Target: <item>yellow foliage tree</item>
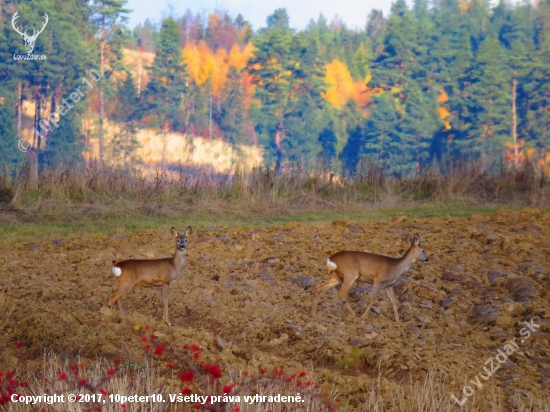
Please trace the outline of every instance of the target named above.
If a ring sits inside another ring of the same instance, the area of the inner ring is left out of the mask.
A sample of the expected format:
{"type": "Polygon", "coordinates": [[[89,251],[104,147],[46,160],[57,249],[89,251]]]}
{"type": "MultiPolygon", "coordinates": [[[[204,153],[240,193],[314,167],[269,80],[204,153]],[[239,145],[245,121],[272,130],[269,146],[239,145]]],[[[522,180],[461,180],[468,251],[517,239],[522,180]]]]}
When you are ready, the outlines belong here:
{"type": "Polygon", "coordinates": [[[249,43],[242,49],[242,51],[238,44],[234,44],[229,54],[228,61],[230,67],[235,67],[239,71],[246,67],[248,61],[252,55],[253,45],[249,43]]]}
{"type": "Polygon", "coordinates": [[[326,92],[322,95],[326,99],[336,108],[341,109],[354,94],[354,83],[350,73],[345,63],[341,62],[337,59],[335,59],[325,67],[325,82],[327,86],[326,92]]]}
{"type": "MultiPolygon", "coordinates": [[[[220,48],[214,54],[205,42],[201,40],[198,44],[192,43],[187,44],[183,51],[183,56],[186,62],[190,76],[196,83],[199,87],[204,88],[209,83],[212,88],[212,94],[218,97],[224,89],[225,84],[227,81],[227,75],[231,67],[235,67],[239,73],[245,66],[252,53],[253,45],[247,44],[242,50],[236,43],[232,48],[228,56],[226,49],[220,48]]],[[[244,87],[247,94],[253,92],[250,82],[246,82],[248,87],[244,87]]]]}
{"type": "Polygon", "coordinates": [[[327,64],[325,68],[325,81],[327,88],[323,96],[326,99],[336,108],[341,109],[347,103],[349,99],[353,99],[359,106],[364,108],[370,103],[372,94],[377,92],[373,89],[369,89],[368,84],[372,77],[368,75],[362,80],[358,81],[354,81],[345,63],[342,62],[335,58],[331,63],[327,64]]]}
{"type": "Polygon", "coordinates": [[[451,118],[451,114],[450,111],[442,104],[448,101],[448,96],[444,89],[442,87],[439,91],[439,95],[436,101],[437,103],[441,104],[438,108],[439,116],[440,114],[440,119],[444,122],[445,128],[445,130],[449,130],[451,129],[450,122],[451,118]]]}

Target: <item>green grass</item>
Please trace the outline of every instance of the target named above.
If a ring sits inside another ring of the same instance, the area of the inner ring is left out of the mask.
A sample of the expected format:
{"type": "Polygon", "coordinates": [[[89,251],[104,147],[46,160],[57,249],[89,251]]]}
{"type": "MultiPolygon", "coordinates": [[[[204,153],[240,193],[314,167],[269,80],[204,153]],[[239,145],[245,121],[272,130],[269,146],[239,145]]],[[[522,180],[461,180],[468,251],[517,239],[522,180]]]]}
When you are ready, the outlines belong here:
{"type": "Polygon", "coordinates": [[[85,220],[77,222],[54,222],[5,224],[0,226],[0,244],[26,243],[59,238],[74,237],[85,237],[97,235],[108,236],[115,234],[123,234],[140,230],[167,230],[172,226],[183,228],[189,224],[195,229],[202,229],[218,226],[243,227],[258,227],[274,225],[282,225],[288,222],[294,221],[306,224],[328,224],[335,220],[360,221],[367,221],[371,220],[384,221],[389,217],[404,215],[411,219],[429,218],[443,216],[462,217],[474,214],[491,214],[500,208],[481,206],[464,206],[451,204],[447,205],[418,206],[410,208],[376,208],[341,212],[311,213],[273,217],[259,215],[248,217],[224,216],[211,214],[207,215],[198,214],[191,216],[179,218],[167,217],[151,217],[104,220],[85,220]]]}

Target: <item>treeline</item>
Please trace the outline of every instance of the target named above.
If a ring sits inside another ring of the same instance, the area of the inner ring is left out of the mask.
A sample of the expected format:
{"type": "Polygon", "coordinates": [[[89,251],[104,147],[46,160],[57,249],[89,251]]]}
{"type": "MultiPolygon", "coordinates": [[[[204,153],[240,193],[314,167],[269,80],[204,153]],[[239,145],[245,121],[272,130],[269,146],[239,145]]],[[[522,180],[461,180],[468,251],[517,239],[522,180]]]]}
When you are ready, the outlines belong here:
{"type": "Polygon", "coordinates": [[[49,3],[34,1],[8,3],[0,21],[0,50],[5,58],[0,61],[0,157],[5,162],[16,163],[33,156],[38,164],[52,163],[61,157],[78,161],[89,148],[91,138],[99,141],[99,157],[132,160],[138,142],[133,138],[136,128],[148,127],[159,131],[159,140],[169,132],[223,139],[235,145],[260,145],[264,150],[266,163],[281,168],[297,163],[306,167],[323,162],[332,170],[354,173],[360,160],[365,159],[392,173],[413,173],[451,158],[497,162],[504,158],[514,166],[529,161],[550,169],[550,0],[540,0],[536,5],[526,2],[513,7],[502,1],[492,9],[488,1],[416,0],[410,10],[404,0],[396,0],[388,17],[373,9],[361,30],[348,29],[341,21],[320,17],[301,32],[290,28],[286,9],[279,9],[267,18],[266,26],[254,31],[241,15],[234,18],[221,10],[206,16],[189,12],[184,15],[168,17],[158,24],[148,20],[131,31],[125,25],[128,12],[124,0],[97,2],[55,0],[49,3]],[[36,42],[34,53],[48,55],[45,61],[17,61],[12,58],[13,53],[26,53],[21,38],[12,27],[11,18],[17,9],[26,27],[35,28],[46,12],[51,20],[36,42]],[[60,104],[61,99],[71,93],[91,68],[102,74],[100,82],[54,126],[46,121],[60,104]],[[32,150],[26,154],[16,149],[25,127],[25,108],[29,101],[36,108],[32,126],[32,150]],[[107,148],[104,142],[106,119],[125,126],[107,148]]]}

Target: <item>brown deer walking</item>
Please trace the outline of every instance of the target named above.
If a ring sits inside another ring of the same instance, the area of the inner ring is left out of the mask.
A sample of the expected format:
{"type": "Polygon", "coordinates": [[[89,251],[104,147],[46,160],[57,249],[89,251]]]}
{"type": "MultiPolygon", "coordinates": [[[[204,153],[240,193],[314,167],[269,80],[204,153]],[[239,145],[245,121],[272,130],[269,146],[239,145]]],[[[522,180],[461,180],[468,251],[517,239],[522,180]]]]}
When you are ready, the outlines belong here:
{"type": "Polygon", "coordinates": [[[163,320],[168,326],[172,326],[169,320],[168,308],[169,292],[170,283],[177,279],[186,260],[187,248],[187,241],[192,232],[192,228],[189,226],[184,234],[179,234],[175,227],[170,230],[175,239],[175,251],[173,257],[150,260],[127,260],[115,263],[112,269],[113,274],[117,277],[118,283],[118,289],[109,297],[109,306],[112,307],[116,301],[122,318],[124,314],[120,299],[130,291],[133,286],[146,287],[162,287],[162,299],[164,306],[163,320]]]}
{"type": "Polygon", "coordinates": [[[348,311],[357,318],[348,301],[348,294],[351,287],[357,279],[373,284],[370,296],[370,304],[361,316],[365,316],[371,308],[380,290],[385,288],[394,310],[396,321],[400,322],[393,287],[403,273],[418,260],[427,263],[428,259],[420,243],[419,235],[415,234],[410,247],[401,258],[396,258],[359,251],[341,251],[327,258],[327,263],[330,279],[317,287],[312,308],[312,315],[316,316],[318,303],[322,292],[342,283],[338,296],[343,300],[348,311]]]}

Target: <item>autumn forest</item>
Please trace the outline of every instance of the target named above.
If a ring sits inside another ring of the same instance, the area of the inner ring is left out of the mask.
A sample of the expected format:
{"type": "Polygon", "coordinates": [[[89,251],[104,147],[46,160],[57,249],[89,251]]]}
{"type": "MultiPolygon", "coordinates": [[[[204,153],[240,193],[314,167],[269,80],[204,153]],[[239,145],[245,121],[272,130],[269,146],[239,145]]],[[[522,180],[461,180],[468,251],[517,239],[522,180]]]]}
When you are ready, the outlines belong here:
{"type": "MultiPolygon", "coordinates": [[[[125,0],[89,1],[4,1],[0,18],[0,131],[0,162],[11,168],[29,161],[40,167],[57,162],[76,164],[95,160],[129,163],[141,161],[139,130],[150,129],[161,144],[168,134],[219,141],[246,156],[246,148],[257,148],[263,164],[282,170],[297,164],[306,169],[322,164],[332,171],[354,175],[360,162],[369,162],[390,173],[410,175],[458,160],[515,166],[529,162],[546,169],[550,167],[550,0],[511,5],[501,0],[496,6],[482,0],[415,0],[411,8],[402,0],[396,0],[388,16],[375,9],[366,17],[364,27],[352,30],[337,18],[321,15],[303,30],[292,29],[286,9],[275,9],[261,28],[253,29],[244,16],[222,11],[200,14],[168,15],[161,21],[147,20],[131,30],[127,26],[128,9],[125,0]],[[36,41],[33,54],[47,56],[47,60],[17,60],[13,56],[26,54],[25,45],[15,28],[39,29],[46,12],[50,21],[36,41]],[[60,116],[59,107],[94,72],[99,80],[91,87],[82,89],[82,99],[60,116]],[[17,147],[22,138],[28,145],[27,152],[17,147]],[[20,19],[12,23],[16,10],[20,19]]],[[[169,168],[170,163],[165,142],[162,163],[169,168]]]]}

